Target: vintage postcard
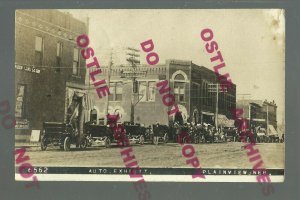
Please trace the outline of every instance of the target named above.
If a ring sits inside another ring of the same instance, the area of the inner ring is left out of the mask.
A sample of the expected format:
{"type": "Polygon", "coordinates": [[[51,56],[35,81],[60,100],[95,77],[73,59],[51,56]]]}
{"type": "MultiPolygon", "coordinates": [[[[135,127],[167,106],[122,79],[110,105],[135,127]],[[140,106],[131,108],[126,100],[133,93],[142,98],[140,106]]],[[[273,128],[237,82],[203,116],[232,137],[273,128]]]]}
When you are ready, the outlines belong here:
{"type": "Polygon", "coordinates": [[[284,181],[285,155],[285,11],[281,9],[112,9],[59,10],[49,9],[34,10],[20,9],[15,11],[15,98],[16,102],[15,115],[15,179],[23,181],[72,181],[115,181],[152,182],[165,181],[188,182],[246,182],[271,183],[284,181]]]}

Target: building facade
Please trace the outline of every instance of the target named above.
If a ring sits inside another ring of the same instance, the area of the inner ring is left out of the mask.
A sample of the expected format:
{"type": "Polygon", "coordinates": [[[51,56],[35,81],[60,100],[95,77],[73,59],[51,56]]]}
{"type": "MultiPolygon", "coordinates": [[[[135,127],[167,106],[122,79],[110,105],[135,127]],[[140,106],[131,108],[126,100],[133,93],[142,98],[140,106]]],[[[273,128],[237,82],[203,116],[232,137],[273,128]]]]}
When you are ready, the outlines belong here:
{"type": "MultiPolygon", "coordinates": [[[[111,93],[108,97],[108,114],[115,114],[119,113],[121,116],[121,121],[130,121],[131,107],[131,101],[134,105],[134,122],[144,124],[148,126],[157,122],[164,124],[168,124],[174,117],[168,117],[167,112],[172,109],[165,106],[162,102],[162,98],[155,84],[162,80],[168,80],[171,91],[174,94],[176,103],[183,116],[184,121],[199,123],[213,123],[214,119],[214,114],[216,110],[216,95],[209,92],[208,88],[210,84],[216,84],[217,80],[214,72],[202,66],[196,65],[190,61],[176,60],[167,60],[165,64],[152,66],[148,65],[142,65],[137,67],[137,72],[143,75],[136,79],[137,83],[137,94],[133,95],[133,89],[134,85],[131,79],[126,77],[125,73],[129,73],[134,69],[130,66],[112,66],[110,74],[110,83],[109,88],[111,93]]],[[[231,119],[230,109],[235,108],[236,98],[236,87],[233,83],[233,89],[225,93],[219,92],[219,117],[227,120],[231,119]]],[[[95,102],[94,108],[91,112],[91,119],[95,119],[104,118],[107,104],[105,98],[99,99],[95,93],[94,89],[91,85],[89,91],[94,96],[95,102]]],[[[108,68],[103,66],[101,75],[99,75],[99,79],[105,78],[108,79],[108,68]]]]}
{"type": "Polygon", "coordinates": [[[67,107],[70,101],[70,94],[75,91],[85,93],[86,91],[86,75],[85,62],[80,55],[76,43],[76,37],[81,34],[87,33],[87,24],[72,17],[70,14],[61,12],[57,10],[17,10],[15,14],[15,78],[16,106],[15,110],[16,122],[16,142],[28,141],[32,130],[41,130],[44,121],[51,121],[62,122],[66,120],[67,107]]]}
{"type": "Polygon", "coordinates": [[[275,102],[274,101],[270,101],[264,100],[266,101],[258,100],[249,100],[243,99],[245,100],[238,100],[237,103],[237,108],[242,108],[243,110],[243,118],[250,120],[250,123],[254,126],[260,126],[264,128],[265,128],[269,125],[273,126],[276,130],[277,128],[277,106],[275,102]]]}

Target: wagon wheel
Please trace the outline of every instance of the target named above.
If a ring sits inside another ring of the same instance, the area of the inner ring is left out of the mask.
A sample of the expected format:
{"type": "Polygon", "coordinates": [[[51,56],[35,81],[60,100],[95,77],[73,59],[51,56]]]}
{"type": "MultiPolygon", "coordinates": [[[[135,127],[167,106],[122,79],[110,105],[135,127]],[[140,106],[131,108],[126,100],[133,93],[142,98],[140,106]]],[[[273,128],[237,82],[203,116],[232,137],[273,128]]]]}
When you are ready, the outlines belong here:
{"type": "Polygon", "coordinates": [[[83,138],[80,143],[80,147],[81,149],[85,149],[88,145],[88,141],[87,138],[83,138]]]}
{"type": "Polygon", "coordinates": [[[182,140],[183,144],[185,144],[186,142],[186,144],[191,142],[187,140],[187,137],[184,137],[182,140]]]}
{"type": "Polygon", "coordinates": [[[44,151],[47,149],[46,137],[45,139],[44,136],[41,142],[41,150],[44,151]]]}
{"type": "Polygon", "coordinates": [[[168,138],[169,140],[168,133],[165,133],[163,140],[164,140],[164,143],[168,143],[168,138]]]}
{"type": "Polygon", "coordinates": [[[111,144],[111,140],[107,137],[105,140],[105,147],[108,148],[109,148],[111,144]]]}
{"type": "Polygon", "coordinates": [[[70,145],[71,145],[70,141],[70,137],[68,135],[66,138],[65,136],[64,145],[64,150],[66,151],[70,151],[70,145]]]}
{"type": "Polygon", "coordinates": [[[143,145],[145,140],[143,135],[141,135],[139,139],[139,143],[142,145],[143,145]]]}

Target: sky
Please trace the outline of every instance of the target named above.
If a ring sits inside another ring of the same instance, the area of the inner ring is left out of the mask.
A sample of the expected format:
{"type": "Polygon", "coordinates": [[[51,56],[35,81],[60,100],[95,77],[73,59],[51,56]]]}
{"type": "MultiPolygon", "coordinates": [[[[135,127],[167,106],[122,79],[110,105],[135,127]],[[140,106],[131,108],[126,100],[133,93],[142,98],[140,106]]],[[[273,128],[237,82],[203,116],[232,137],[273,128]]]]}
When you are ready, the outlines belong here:
{"type": "MultiPolygon", "coordinates": [[[[83,21],[89,17],[89,30],[90,46],[95,49],[95,54],[102,65],[106,65],[109,61],[110,54],[112,53],[114,65],[126,64],[125,55],[125,47],[132,47],[140,49],[140,43],[150,39],[154,41],[154,50],[159,56],[160,60],[159,64],[164,64],[166,59],[177,59],[190,60],[194,63],[212,69],[214,65],[210,61],[212,55],[205,52],[205,43],[200,36],[200,32],[206,28],[210,28],[214,34],[213,40],[217,42],[227,67],[220,69],[220,74],[229,73],[232,80],[237,86],[237,98],[253,99],[275,101],[278,107],[277,119],[280,124],[284,118],[285,82],[285,23],[284,10],[278,9],[221,9],[217,10],[203,9],[175,9],[171,10],[157,9],[153,10],[147,9],[136,9],[132,10],[124,9],[120,10],[110,9],[92,9],[90,10],[61,10],[67,12],[69,12],[75,17],[83,21]]],[[[141,51],[141,63],[146,63],[145,53],[141,51]]]]}

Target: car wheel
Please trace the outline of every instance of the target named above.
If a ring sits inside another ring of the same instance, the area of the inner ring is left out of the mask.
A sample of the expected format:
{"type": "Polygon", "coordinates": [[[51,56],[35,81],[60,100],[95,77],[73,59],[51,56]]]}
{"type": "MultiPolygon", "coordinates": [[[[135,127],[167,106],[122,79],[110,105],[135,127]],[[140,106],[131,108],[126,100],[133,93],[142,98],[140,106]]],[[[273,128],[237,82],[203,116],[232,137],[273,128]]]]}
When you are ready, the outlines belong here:
{"type": "Polygon", "coordinates": [[[87,138],[83,138],[81,142],[80,143],[80,147],[81,149],[85,149],[88,145],[88,141],[87,138]]]}
{"type": "Polygon", "coordinates": [[[109,148],[111,144],[111,140],[107,137],[105,140],[105,147],[108,148],[109,148]]]}
{"type": "Polygon", "coordinates": [[[70,144],[71,146],[70,141],[70,137],[66,136],[68,137],[65,137],[64,144],[64,150],[66,151],[70,151],[70,144]]]}
{"type": "Polygon", "coordinates": [[[144,144],[144,140],[145,140],[143,135],[141,135],[139,139],[139,142],[142,146],[144,144]]]}
{"type": "Polygon", "coordinates": [[[47,147],[46,138],[43,138],[41,142],[41,150],[44,151],[48,148],[47,147]]]}

